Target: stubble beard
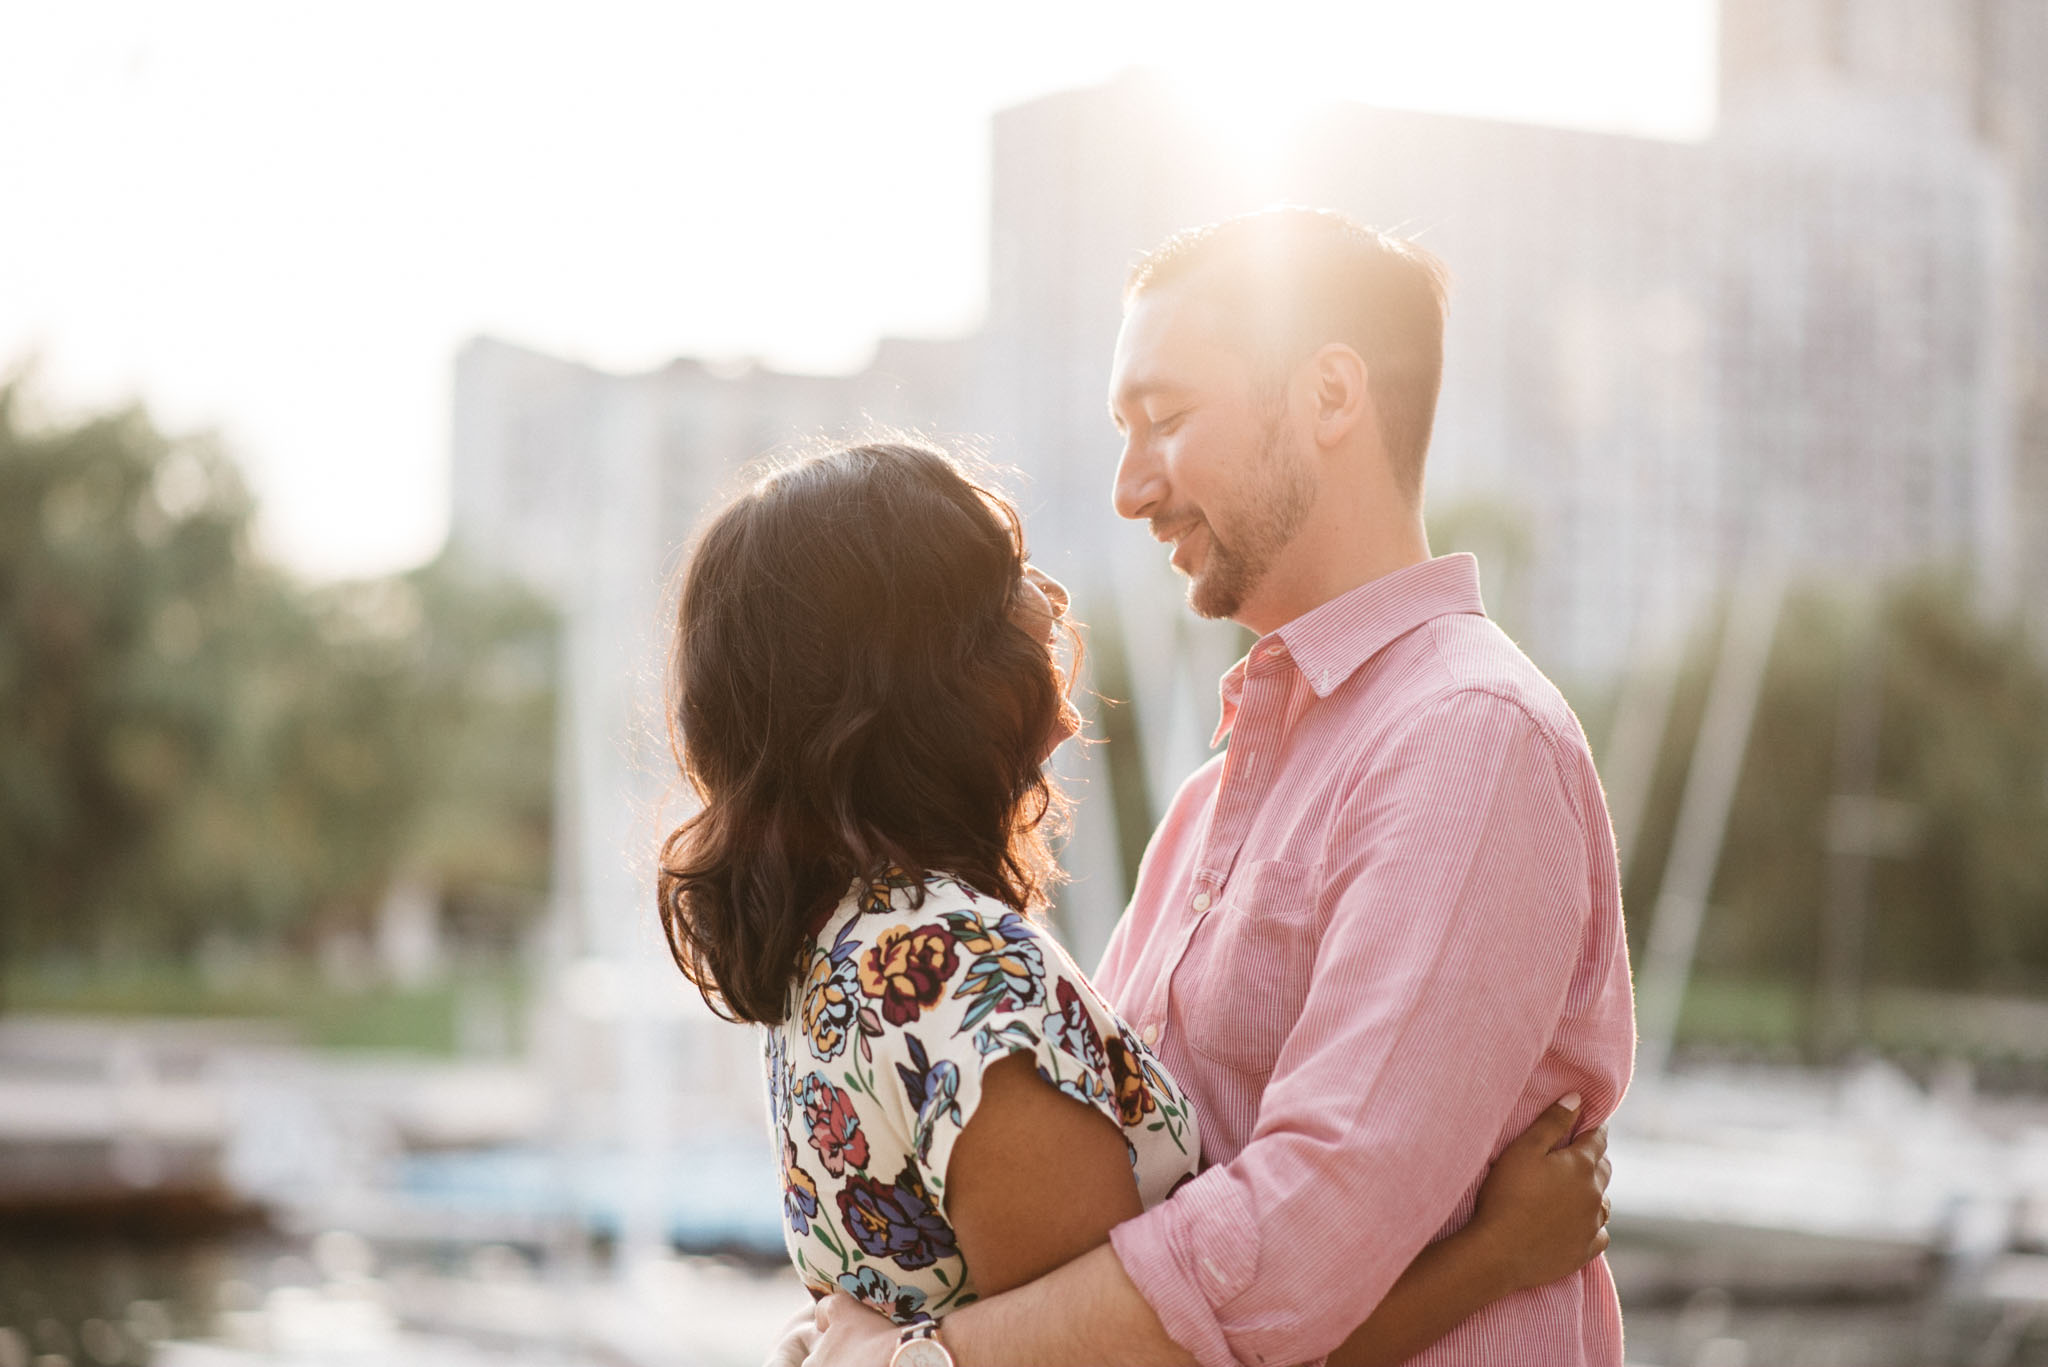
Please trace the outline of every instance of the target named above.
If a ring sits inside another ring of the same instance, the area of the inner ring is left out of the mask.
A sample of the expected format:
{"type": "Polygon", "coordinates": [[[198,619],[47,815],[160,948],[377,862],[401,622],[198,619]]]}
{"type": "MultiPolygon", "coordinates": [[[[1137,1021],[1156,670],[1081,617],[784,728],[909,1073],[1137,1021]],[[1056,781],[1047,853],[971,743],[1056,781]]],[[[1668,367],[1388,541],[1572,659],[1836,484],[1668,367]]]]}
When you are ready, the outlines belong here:
{"type": "Polygon", "coordinates": [[[1305,462],[1289,444],[1283,415],[1274,415],[1262,435],[1258,463],[1265,477],[1238,520],[1242,524],[1228,547],[1217,538],[1212,524],[1206,524],[1210,544],[1203,566],[1191,576],[1186,597],[1192,611],[1207,619],[1233,618],[1269,571],[1273,562],[1298,533],[1313,504],[1316,489],[1305,462]]]}

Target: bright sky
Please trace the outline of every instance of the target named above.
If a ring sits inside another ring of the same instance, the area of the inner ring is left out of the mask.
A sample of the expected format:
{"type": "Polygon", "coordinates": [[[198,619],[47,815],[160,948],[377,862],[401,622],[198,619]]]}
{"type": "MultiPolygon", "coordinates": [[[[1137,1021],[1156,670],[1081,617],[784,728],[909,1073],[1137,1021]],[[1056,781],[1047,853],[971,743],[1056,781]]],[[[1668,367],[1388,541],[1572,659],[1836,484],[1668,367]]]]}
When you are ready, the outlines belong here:
{"type": "Polygon", "coordinates": [[[976,325],[986,284],[987,116],[1002,106],[1146,65],[1165,68],[1223,116],[1309,95],[1671,136],[1699,136],[1712,118],[1713,0],[1381,0],[1217,6],[1149,0],[1035,0],[1031,5],[882,0],[851,4],[462,0],[365,0],[322,6],[219,0],[0,0],[0,374],[37,355],[44,394],[72,408],[138,395],[174,430],[218,429],[243,462],[261,499],[265,548],[312,577],[381,572],[430,557],[445,533],[447,392],[454,349],[480,331],[616,368],[648,368],[677,355],[758,356],[790,369],[856,369],[877,336],[957,334],[976,325]]]}

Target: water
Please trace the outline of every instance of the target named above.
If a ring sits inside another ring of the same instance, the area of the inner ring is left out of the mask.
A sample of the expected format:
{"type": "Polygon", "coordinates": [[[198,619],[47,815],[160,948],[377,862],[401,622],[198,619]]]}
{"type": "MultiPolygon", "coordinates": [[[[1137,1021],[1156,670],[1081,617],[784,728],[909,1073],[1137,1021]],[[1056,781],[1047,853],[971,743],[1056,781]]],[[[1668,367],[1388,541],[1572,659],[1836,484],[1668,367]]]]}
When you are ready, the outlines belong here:
{"type": "Polygon", "coordinates": [[[383,1367],[462,1367],[515,1363],[533,1366],[752,1367],[794,1308],[808,1302],[788,1268],[682,1257],[621,1276],[596,1249],[546,1268],[536,1253],[503,1245],[409,1247],[387,1258],[355,1236],[336,1232],[302,1242],[257,1229],[187,1238],[0,1233],[0,1367],[178,1367],[221,1358],[189,1347],[197,1340],[234,1348],[233,1361],[247,1366],[345,1362],[383,1367]]]}
{"type": "Polygon", "coordinates": [[[263,1276],[266,1265],[291,1251],[281,1240],[249,1235],[200,1238],[0,1231],[0,1367],[56,1367],[43,1359],[51,1355],[71,1364],[146,1364],[154,1346],[169,1338],[211,1335],[225,1295],[263,1276]]]}
{"type": "MultiPolygon", "coordinates": [[[[345,1236],[320,1243],[249,1229],[201,1237],[0,1232],[0,1367],[125,1367],[164,1361],[156,1346],[170,1339],[236,1340],[239,1328],[266,1305],[368,1273],[377,1255],[345,1236]]],[[[1993,1306],[1957,1307],[1930,1293],[1891,1300],[1793,1304],[1743,1300],[1711,1287],[1679,1300],[1624,1304],[1629,1360],[1638,1367],[2037,1367],[2048,1365],[2048,1316],[2015,1324],[1993,1306]]],[[[722,1324],[698,1320],[683,1332],[698,1350],[676,1360],[752,1367],[794,1295],[794,1283],[775,1267],[744,1268],[701,1259],[680,1261],[695,1285],[712,1289],[699,1303],[718,1306],[722,1324]]],[[[436,1285],[509,1292],[529,1303],[541,1288],[538,1258],[503,1246],[410,1250],[375,1262],[379,1286],[402,1290],[416,1278],[440,1278],[436,1285]]],[[[562,1344],[470,1335],[461,1340],[464,1356],[415,1352],[406,1360],[572,1364],[619,1357],[562,1344]]],[[[599,1257],[591,1263],[601,1286],[613,1284],[599,1257]]],[[[313,1335],[338,1333],[331,1319],[313,1335]]],[[[366,1359],[391,1363],[389,1350],[366,1359]]],[[[380,1299],[404,1307],[403,1294],[380,1299]]]]}
{"type": "Polygon", "coordinates": [[[1895,1303],[1765,1304],[1734,1302],[1710,1287],[1681,1305],[1624,1306],[1626,1347],[1629,1363],[1660,1367],[1950,1367],[2037,1367],[2048,1362],[2048,1316],[2026,1315],[2011,1321],[1994,1307],[1956,1307],[1929,1295],[1895,1303]]]}

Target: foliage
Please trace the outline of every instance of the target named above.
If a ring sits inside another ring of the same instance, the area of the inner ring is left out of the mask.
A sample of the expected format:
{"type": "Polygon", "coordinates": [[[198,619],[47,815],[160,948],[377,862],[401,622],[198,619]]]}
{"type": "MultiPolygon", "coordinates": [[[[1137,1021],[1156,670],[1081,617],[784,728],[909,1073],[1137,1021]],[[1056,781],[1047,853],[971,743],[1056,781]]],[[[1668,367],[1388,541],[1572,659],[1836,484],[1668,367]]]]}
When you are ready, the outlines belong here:
{"type": "Polygon", "coordinates": [[[1526,513],[1507,501],[1469,496],[1460,500],[1430,504],[1427,513],[1427,536],[1433,554],[1467,552],[1478,560],[1487,615],[1512,639],[1523,640],[1528,623],[1530,570],[1534,552],[1534,538],[1526,513]]]}
{"type": "Polygon", "coordinates": [[[280,954],[252,960],[229,978],[203,962],[160,960],[91,964],[64,960],[44,961],[14,974],[5,991],[10,1008],[26,1012],[66,1012],[108,1017],[201,1017],[266,1021],[295,1042],[319,1048],[374,1048],[445,1054],[495,1052],[509,1046],[517,1035],[528,984],[518,965],[498,963],[417,987],[338,984],[307,956],[280,954]]]}
{"type": "MultiPolygon", "coordinates": [[[[1836,783],[1839,711],[1864,670],[1878,674],[1876,794],[1912,817],[1910,840],[1873,858],[1859,975],[1868,986],[2048,995],[2048,666],[2016,623],[1985,618],[1962,579],[1931,575],[1856,595],[1808,587],[1787,600],[1745,756],[1697,958],[1699,975],[1794,986],[1804,998],[1820,972],[1821,923],[1829,895],[1829,816],[1836,783]]],[[[1639,954],[1670,846],[1680,795],[1704,707],[1717,641],[1703,632],[1683,667],[1638,849],[1624,876],[1635,951],[1639,954]]]]}
{"type": "Polygon", "coordinates": [[[0,388],[0,957],[63,950],[103,957],[189,952],[209,934],[278,941],[367,920],[388,881],[400,871],[438,883],[471,919],[514,920],[535,902],[546,879],[553,625],[533,599],[440,562],[396,578],[307,590],[255,556],[250,545],[251,500],[229,462],[206,441],[167,439],[136,409],[65,426],[28,423],[20,383],[0,388]]]}

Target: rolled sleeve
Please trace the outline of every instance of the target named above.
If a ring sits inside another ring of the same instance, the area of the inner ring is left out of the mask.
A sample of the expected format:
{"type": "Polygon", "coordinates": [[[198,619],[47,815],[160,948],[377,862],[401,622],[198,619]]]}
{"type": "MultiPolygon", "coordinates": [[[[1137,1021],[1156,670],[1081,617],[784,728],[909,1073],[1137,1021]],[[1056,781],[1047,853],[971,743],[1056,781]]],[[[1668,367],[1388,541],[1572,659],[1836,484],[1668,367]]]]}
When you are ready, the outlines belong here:
{"type": "Polygon", "coordinates": [[[1458,1215],[1497,1151],[1554,1097],[1537,1095],[1533,1076],[1555,1031],[1581,948],[1590,902],[1584,811],[1543,728],[1510,698],[1468,689],[1437,700],[1354,778],[1327,844],[1320,895],[1328,909],[1304,1004],[1278,1056],[1246,1148],[1110,1236],[1120,1260],[1169,1333],[1206,1367],[1300,1363],[1326,1355],[1366,1318],[1416,1254],[1458,1215]]]}
{"type": "Polygon", "coordinates": [[[1226,1171],[1219,1167],[1180,1188],[1171,1199],[1144,1215],[1112,1228],[1110,1242],[1124,1268],[1172,1338],[1193,1354],[1204,1367],[1232,1367],[1237,1361],[1215,1309],[1240,1293],[1257,1275],[1259,1245],[1250,1237],[1217,1239],[1217,1231],[1234,1230],[1248,1236],[1254,1225],[1226,1171]]]}

